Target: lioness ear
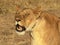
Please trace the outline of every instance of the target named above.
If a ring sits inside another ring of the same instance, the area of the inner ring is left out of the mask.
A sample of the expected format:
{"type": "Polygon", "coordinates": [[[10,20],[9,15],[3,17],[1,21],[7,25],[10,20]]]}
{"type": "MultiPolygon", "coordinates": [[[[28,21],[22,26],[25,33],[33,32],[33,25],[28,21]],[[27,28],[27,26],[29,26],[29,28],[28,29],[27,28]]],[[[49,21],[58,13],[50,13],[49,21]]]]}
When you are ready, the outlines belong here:
{"type": "Polygon", "coordinates": [[[59,18],[60,20],[60,17],[59,18]]]}

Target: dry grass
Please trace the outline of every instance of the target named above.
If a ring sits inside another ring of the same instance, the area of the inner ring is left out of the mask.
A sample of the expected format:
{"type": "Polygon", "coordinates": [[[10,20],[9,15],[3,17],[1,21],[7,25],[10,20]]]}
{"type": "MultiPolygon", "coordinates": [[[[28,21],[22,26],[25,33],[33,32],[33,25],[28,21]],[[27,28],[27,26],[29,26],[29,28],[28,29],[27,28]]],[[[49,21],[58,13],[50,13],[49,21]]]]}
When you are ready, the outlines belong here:
{"type": "Polygon", "coordinates": [[[60,8],[60,0],[50,0],[52,1],[48,0],[50,1],[46,0],[45,1],[41,0],[8,0],[10,1],[6,0],[0,0],[0,45],[30,45],[30,37],[28,32],[23,36],[18,36],[20,35],[16,34],[15,30],[14,19],[16,14],[15,14],[17,11],[17,9],[19,13],[20,9],[19,11],[16,7],[20,8],[18,9],[29,8],[35,8],[41,6],[41,9],[44,10],[48,10],[49,12],[56,13],[59,17],[60,15],[60,10],[59,12],[60,8]],[[53,10],[53,11],[52,12],[52,10],[53,10]]]}

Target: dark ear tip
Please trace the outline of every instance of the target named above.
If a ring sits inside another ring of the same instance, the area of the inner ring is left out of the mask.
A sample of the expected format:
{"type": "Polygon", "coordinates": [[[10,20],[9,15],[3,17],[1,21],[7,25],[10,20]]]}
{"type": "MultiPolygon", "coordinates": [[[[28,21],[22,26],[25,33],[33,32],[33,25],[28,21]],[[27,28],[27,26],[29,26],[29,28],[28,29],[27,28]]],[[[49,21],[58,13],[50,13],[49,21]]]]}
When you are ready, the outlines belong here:
{"type": "Polygon", "coordinates": [[[60,17],[59,18],[60,20],[60,17]]]}
{"type": "Polygon", "coordinates": [[[60,22],[60,17],[58,17],[58,22],[60,22]]]}
{"type": "Polygon", "coordinates": [[[60,22],[60,17],[58,17],[59,19],[60,22]]]}

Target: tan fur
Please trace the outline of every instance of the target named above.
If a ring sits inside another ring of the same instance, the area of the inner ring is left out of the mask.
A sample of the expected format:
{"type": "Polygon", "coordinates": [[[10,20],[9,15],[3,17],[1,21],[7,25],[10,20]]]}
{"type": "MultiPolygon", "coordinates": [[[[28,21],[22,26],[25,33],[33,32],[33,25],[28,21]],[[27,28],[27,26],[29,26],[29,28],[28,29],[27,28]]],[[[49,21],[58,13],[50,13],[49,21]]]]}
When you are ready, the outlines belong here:
{"type": "Polygon", "coordinates": [[[38,11],[35,13],[34,10],[31,10],[31,9],[25,9],[25,10],[22,10],[22,12],[20,12],[19,16],[18,16],[21,20],[22,23],[21,24],[23,24],[23,26],[25,26],[27,30],[29,30],[32,31],[32,37],[33,37],[32,41],[31,41],[31,45],[60,45],[60,32],[59,31],[60,30],[60,23],[58,23],[60,21],[58,17],[54,15],[44,11],[38,11]],[[34,26],[34,27],[33,26],[34,26]],[[33,27],[33,28],[32,27],[33,27]]]}

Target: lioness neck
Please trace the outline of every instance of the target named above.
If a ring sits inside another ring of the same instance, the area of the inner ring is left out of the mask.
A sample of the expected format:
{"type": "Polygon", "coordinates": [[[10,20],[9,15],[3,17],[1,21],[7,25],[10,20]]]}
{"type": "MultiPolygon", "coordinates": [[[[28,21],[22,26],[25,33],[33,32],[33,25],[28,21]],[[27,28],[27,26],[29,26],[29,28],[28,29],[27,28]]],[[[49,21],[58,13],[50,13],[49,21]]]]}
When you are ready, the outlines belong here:
{"type": "Polygon", "coordinates": [[[54,23],[54,26],[50,27],[52,26],[43,19],[41,20],[43,21],[38,22],[34,28],[32,34],[33,40],[32,38],[32,43],[30,44],[35,45],[59,45],[60,44],[59,41],[60,37],[59,39],[59,33],[54,23]]]}

